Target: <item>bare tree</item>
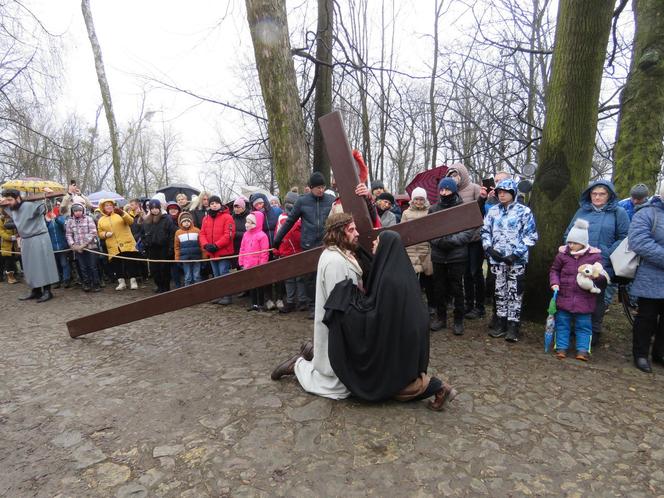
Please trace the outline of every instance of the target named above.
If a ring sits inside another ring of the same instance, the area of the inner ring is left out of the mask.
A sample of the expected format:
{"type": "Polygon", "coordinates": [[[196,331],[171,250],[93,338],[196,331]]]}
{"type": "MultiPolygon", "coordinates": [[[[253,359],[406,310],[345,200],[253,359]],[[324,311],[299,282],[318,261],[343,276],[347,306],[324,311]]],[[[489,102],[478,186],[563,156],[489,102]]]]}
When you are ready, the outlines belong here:
{"type": "Polygon", "coordinates": [[[121,169],[119,142],[116,121],[113,109],[110,90],[105,72],[101,49],[95,31],[92,13],[90,7],[89,0],[81,0],[81,7],[93,54],[97,76],[109,130],[112,152],[115,188],[120,195],[124,195],[125,192],[121,169]]]}

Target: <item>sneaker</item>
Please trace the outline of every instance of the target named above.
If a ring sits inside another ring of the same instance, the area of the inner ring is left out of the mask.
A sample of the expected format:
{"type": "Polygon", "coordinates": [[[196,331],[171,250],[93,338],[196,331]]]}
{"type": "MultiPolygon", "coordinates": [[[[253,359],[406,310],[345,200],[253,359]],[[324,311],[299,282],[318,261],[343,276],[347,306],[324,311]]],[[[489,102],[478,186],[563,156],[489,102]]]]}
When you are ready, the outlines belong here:
{"type": "Polygon", "coordinates": [[[587,361],[589,360],[589,356],[588,352],[582,351],[578,351],[575,357],[575,359],[582,361],[587,361]]]}
{"type": "Polygon", "coordinates": [[[265,303],[265,308],[269,311],[273,310],[276,308],[275,303],[271,300],[267,300],[265,303]]]}
{"type": "Polygon", "coordinates": [[[507,319],[495,316],[495,320],[493,320],[489,327],[490,331],[489,331],[488,335],[493,338],[501,338],[506,336],[507,330],[507,319]]]}
{"type": "Polygon", "coordinates": [[[567,356],[567,351],[565,350],[557,350],[555,353],[555,357],[558,359],[565,359],[567,356]]]}
{"type": "Polygon", "coordinates": [[[509,342],[515,343],[519,341],[519,322],[512,321],[508,321],[507,330],[505,337],[505,340],[509,342]]]}

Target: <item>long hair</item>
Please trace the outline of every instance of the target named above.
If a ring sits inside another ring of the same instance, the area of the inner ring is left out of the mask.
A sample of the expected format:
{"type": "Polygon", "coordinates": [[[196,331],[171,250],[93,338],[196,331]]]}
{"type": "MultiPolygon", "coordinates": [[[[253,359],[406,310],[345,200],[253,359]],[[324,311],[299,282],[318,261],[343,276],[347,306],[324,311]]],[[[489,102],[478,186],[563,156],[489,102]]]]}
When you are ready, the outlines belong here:
{"type": "Polygon", "coordinates": [[[356,249],[354,245],[348,241],[344,230],[349,224],[353,222],[353,218],[351,214],[342,212],[340,213],[335,213],[329,216],[326,222],[326,229],[323,240],[325,247],[336,246],[343,250],[348,250],[352,251],[356,249]]]}

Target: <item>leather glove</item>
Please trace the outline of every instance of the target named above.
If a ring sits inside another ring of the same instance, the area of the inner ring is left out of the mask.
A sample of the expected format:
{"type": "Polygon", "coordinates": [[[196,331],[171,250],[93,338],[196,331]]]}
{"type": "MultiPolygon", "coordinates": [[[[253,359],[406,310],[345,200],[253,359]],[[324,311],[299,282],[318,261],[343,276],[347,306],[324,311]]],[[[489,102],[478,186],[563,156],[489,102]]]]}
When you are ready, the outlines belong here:
{"type": "Polygon", "coordinates": [[[505,263],[509,265],[513,265],[516,261],[518,258],[516,255],[512,254],[509,255],[504,257],[503,260],[505,263]]]}
{"type": "Polygon", "coordinates": [[[487,255],[494,259],[496,261],[500,262],[504,260],[504,259],[503,255],[494,249],[493,247],[489,247],[486,251],[487,255]]]}
{"type": "Polygon", "coordinates": [[[212,253],[216,252],[218,249],[218,247],[214,244],[206,244],[204,247],[204,248],[207,252],[212,253]]]}

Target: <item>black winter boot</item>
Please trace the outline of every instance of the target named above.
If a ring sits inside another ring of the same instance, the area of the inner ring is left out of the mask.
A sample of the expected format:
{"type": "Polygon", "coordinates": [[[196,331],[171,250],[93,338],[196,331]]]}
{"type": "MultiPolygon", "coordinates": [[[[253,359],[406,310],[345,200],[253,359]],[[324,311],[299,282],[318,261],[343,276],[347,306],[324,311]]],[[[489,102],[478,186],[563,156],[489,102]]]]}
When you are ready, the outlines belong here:
{"type": "Polygon", "coordinates": [[[464,326],[463,319],[461,318],[456,318],[454,319],[453,330],[453,334],[458,336],[463,335],[464,331],[464,326]]]}
{"type": "Polygon", "coordinates": [[[507,330],[507,318],[505,317],[501,318],[494,314],[494,318],[491,323],[489,327],[490,331],[489,332],[489,336],[493,338],[498,338],[505,337],[507,330]]]}
{"type": "Polygon", "coordinates": [[[51,285],[47,285],[43,287],[43,291],[41,297],[39,297],[36,301],[37,303],[41,303],[49,300],[53,298],[53,295],[51,291],[51,285]]]}
{"type": "Polygon", "coordinates": [[[508,321],[507,327],[507,331],[506,335],[505,340],[509,342],[519,342],[519,322],[512,321],[508,321]]]}
{"type": "Polygon", "coordinates": [[[440,316],[439,314],[438,318],[433,319],[430,323],[430,330],[435,332],[447,328],[447,317],[445,316],[440,316]]]}

